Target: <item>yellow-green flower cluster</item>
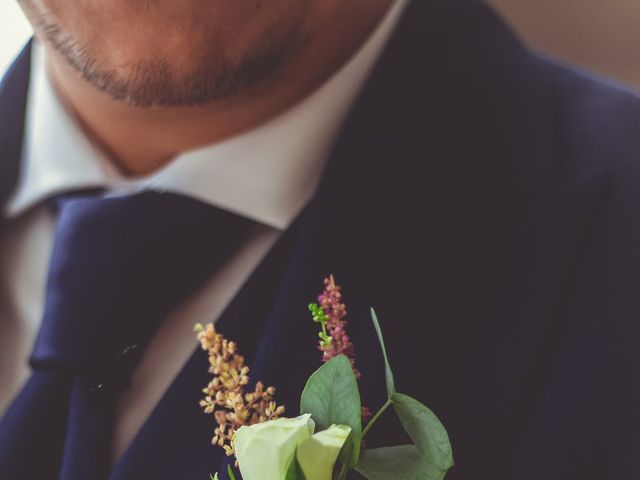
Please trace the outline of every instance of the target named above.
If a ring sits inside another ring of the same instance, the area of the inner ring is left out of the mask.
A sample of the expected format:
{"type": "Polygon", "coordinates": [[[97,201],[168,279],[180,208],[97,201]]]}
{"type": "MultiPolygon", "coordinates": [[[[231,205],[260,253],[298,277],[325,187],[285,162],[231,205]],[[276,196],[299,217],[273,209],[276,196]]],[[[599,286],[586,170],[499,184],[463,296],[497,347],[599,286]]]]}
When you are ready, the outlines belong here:
{"type": "Polygon", "coordinates": [[[249,376],[250,368],[245,365],[244,357],[238,354],[236,343],[228,340],[210,324],[204,327],[198,323],[196,330],[202,349],[208,352],[209,362],[209,371],[213,376],[210,382],[203,390],[205,397],[199,402],[205,413],[213,415],[217,425],[211,442],[223,448],[228,456],[234,455],[234,440],[237,430],[241,427],[260,423],[278,418],[285,413],[284,406],[278,406],[274,399],[275,387],[266,387],[259,381],[253,390],[246,391],[250,380],[249,376]]]}

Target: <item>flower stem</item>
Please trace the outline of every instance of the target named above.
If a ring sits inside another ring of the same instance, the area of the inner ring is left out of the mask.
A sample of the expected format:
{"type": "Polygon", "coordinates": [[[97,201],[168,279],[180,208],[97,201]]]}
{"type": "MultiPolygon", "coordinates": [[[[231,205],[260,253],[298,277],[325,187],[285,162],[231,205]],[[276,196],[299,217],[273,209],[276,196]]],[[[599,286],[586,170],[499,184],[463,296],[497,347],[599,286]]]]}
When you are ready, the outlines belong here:
{"type": "Polygon", "coordinates": [[[371,428],[376,422],[379,418],[393,403],[391,399],[388,399],[385,403],[380,409],[367,424],[362,433],[363,440],[365,436],[371,428]]]}

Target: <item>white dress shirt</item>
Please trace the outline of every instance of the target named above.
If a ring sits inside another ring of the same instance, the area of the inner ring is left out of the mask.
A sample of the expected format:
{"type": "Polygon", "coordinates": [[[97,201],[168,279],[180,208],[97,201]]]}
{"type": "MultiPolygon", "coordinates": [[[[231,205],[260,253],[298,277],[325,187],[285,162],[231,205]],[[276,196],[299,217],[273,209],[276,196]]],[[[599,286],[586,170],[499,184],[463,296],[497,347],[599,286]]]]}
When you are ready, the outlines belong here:
{"type": "Polygon", "coordinates": [[[148,190],[173,192],[193,197],[256,221],[252,235],[208,282],[169,317],[155,335],[134,375],[132,385],[121,399],[114,440],[115,459],[119,458],[195,349],[194,323],[215,321],[277,239],[312,197],[327,158],[344,119],[398,21],[409,0],[397,0],[374,33],[350,60],[316,91],[282,114],[247,132],[211,146],[185,152],[158,171],[140,178],[126,178],[113,167],[107,158],[85,134],[54,93],[44,68],[43,50],[34,43],[21,174],[17,189],[3,208],[7,220],[0,236],[0,417],[31,374],[27,362],[43,313],[47,269],[52,246],[55,220],[43,202],[57,193],[86,187],[99,186],[118,194],[148,190]]]}

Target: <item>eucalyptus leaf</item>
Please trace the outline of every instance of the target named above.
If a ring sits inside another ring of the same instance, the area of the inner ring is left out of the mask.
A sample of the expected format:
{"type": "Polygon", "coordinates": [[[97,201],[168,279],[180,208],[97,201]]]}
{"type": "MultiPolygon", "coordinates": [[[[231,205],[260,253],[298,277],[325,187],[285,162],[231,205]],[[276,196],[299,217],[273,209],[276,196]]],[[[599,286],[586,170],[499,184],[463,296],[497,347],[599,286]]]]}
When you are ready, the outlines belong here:
{"type": "Polygon", "coordinates": [[[418,401],[404,394],[397,393],[392,396],[392,401],[397,414],[405,430],[427,462],[446,472],[454,465],[451,444],[445,428],[435,414],[428,408],[418,401]]]}
{"type": "Polygon", "coordinates": [[[382,332],[377,315],[374,309],[371,307],[371,314],[374,325],[380,344],[383,353],[385,365],[385,374],[388,397],[390,398],[396,393],[395,386],[394,377],[390,365],[382,332]]]}
{"type": "Polygon", "coordinates": [[[324,430],[333,425],[345,425],[351,427],[351,433],[341,455],[341,459],[350,467],[357,463],[360,455],[360,446],[362,435],[361,410],[361,402],[356,378],[349,360],[346,356],[340,355],[327,362],[310,377],[304,389],[301,399],[301,410],[302,414],[310,413],[319,430],[324,430]]]}
{"type": "Polygon", "coordinates": [[[413,445],[404,445],[392,447],[364,450],[360,460],[355,470],[369,480],[389,480],[393,479],[412,480],[441,480],[445,477],[446,473],[427,461],[421,454],[417,447],[413,445]]]}

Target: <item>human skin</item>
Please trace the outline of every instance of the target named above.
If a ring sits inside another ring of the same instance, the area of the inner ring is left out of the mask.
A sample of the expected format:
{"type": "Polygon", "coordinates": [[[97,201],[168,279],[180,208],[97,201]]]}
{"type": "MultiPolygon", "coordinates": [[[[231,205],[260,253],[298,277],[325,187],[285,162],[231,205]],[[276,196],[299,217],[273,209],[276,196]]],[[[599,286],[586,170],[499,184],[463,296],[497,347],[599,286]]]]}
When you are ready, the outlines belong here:
{"type": "Polygon", "coordinates": [[[219,141],[244,131],[278,114],[315,89],[344,63],[366,39],[394,0],[19,0],[45,50],[48,73],[59,97],[89,135],[125,174],[132,176],[147,174],[161,167],[182,151],[219,141]]]}

